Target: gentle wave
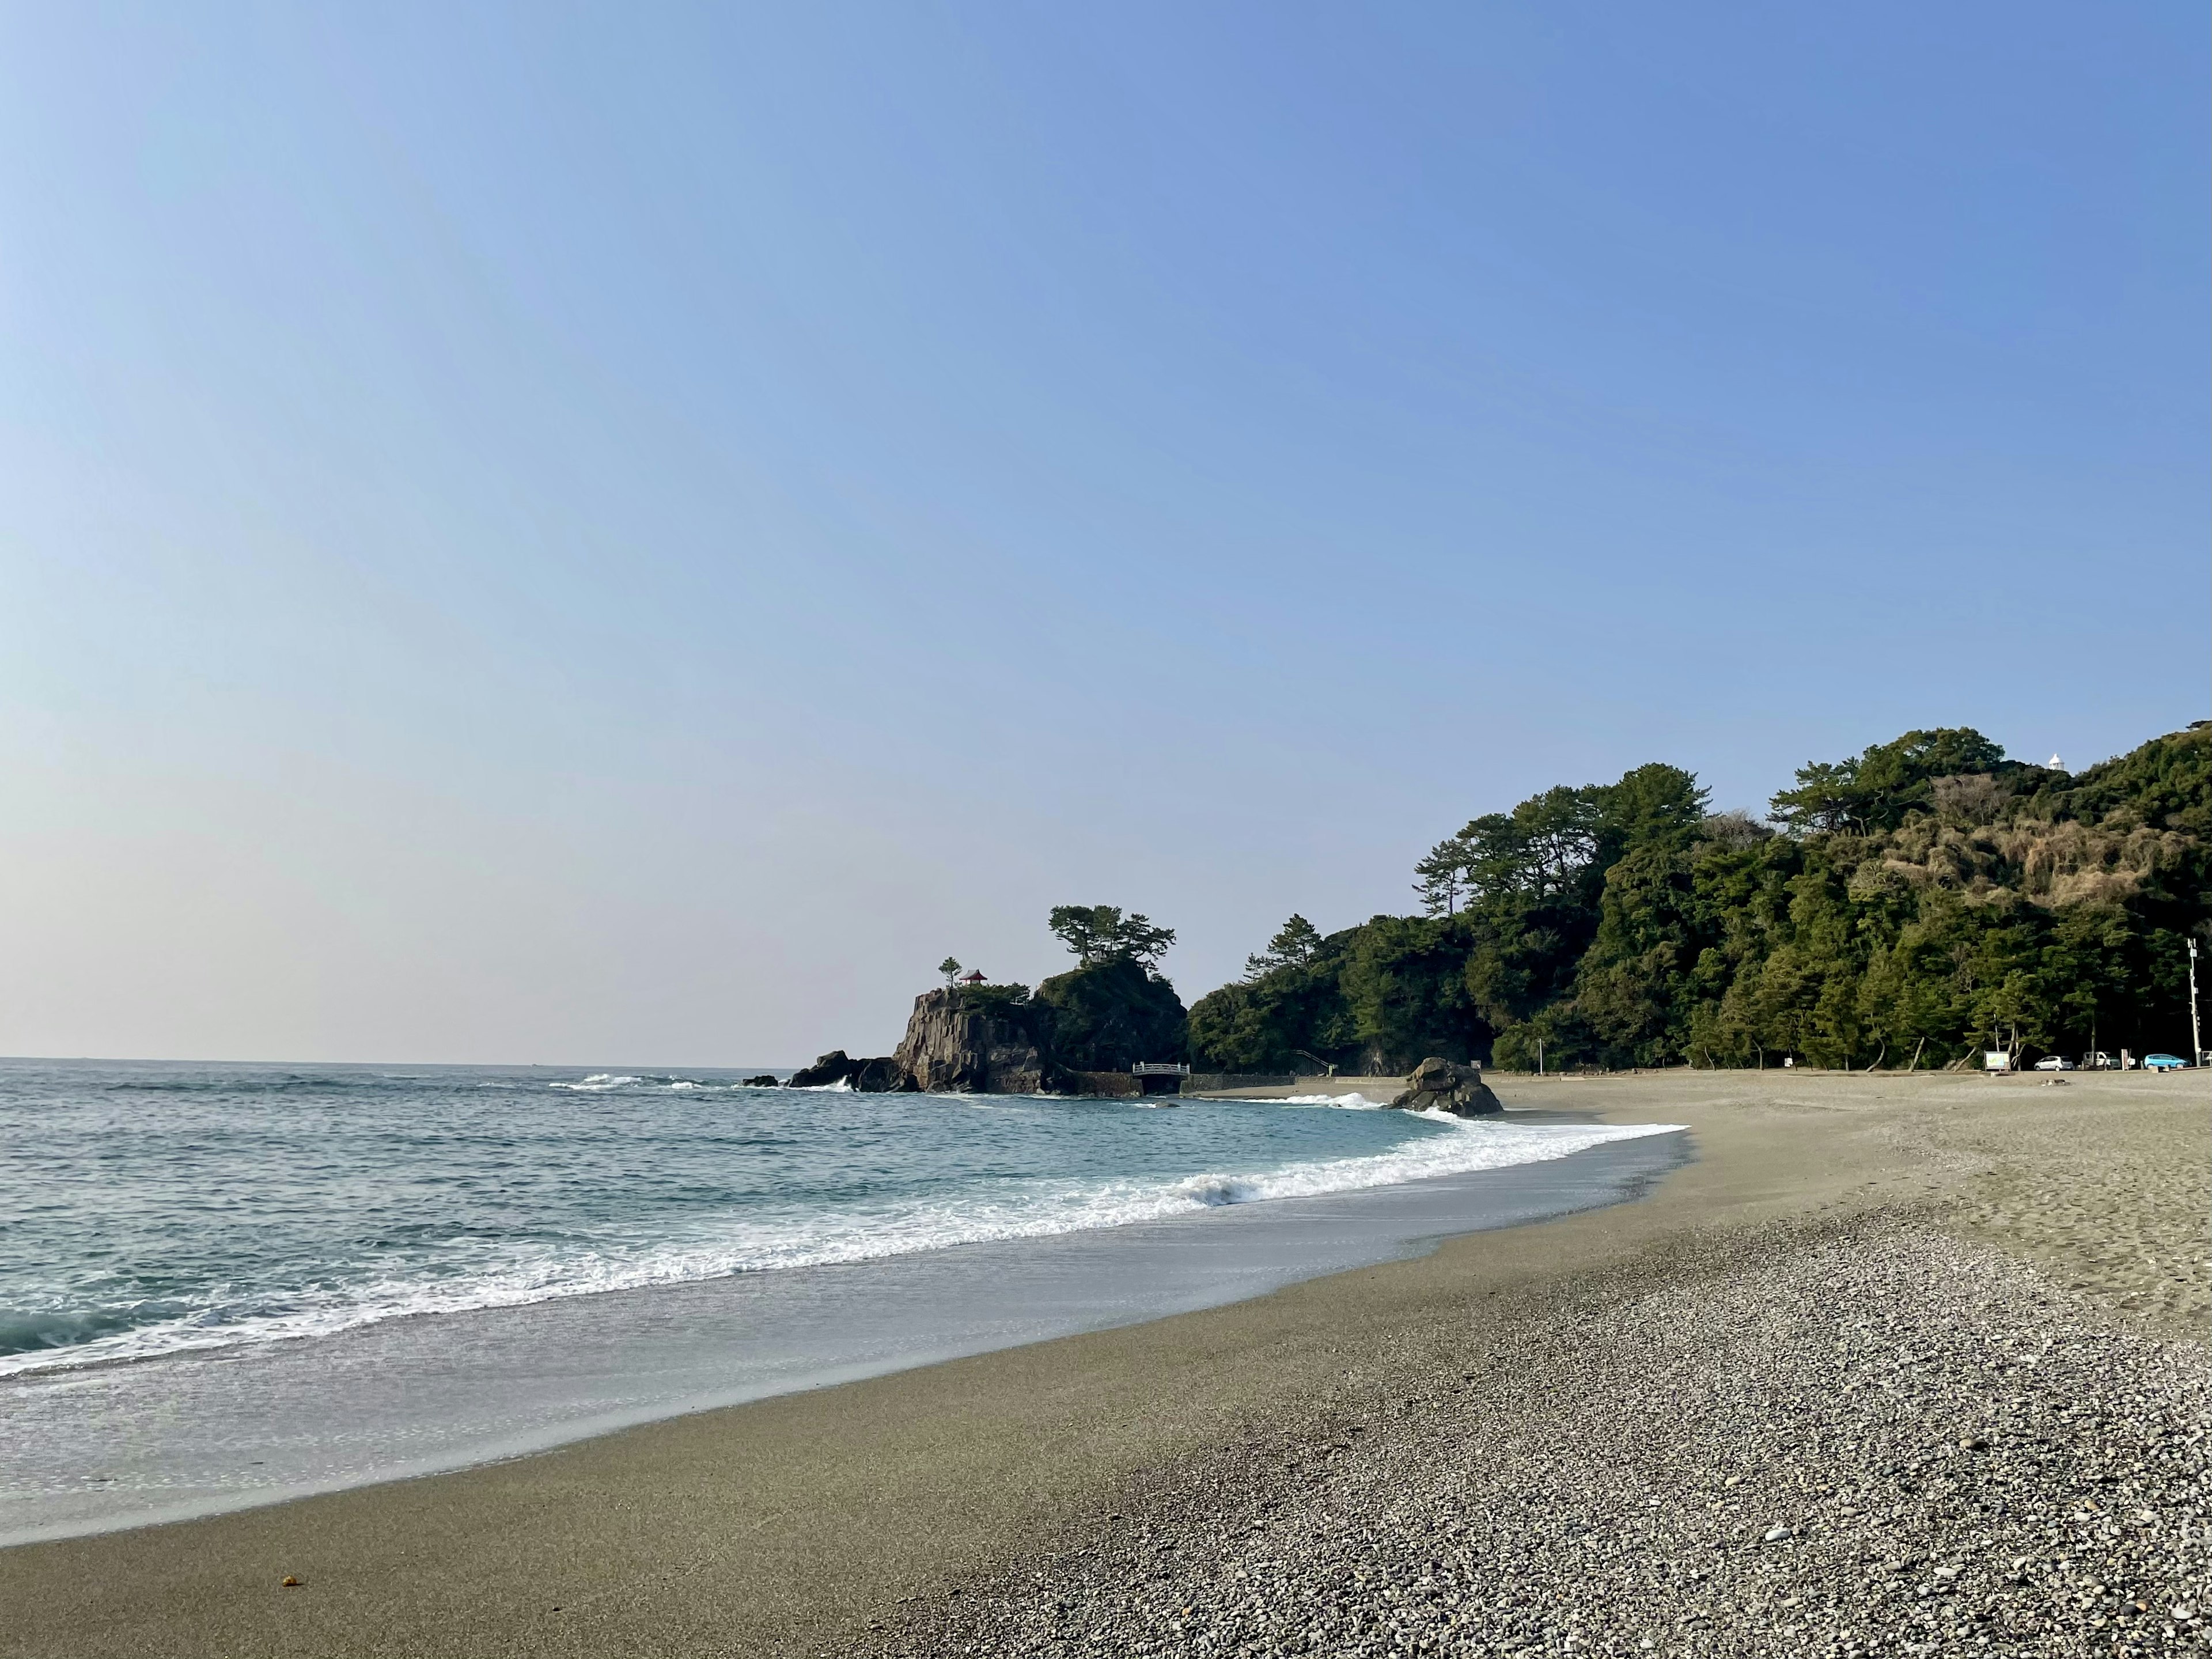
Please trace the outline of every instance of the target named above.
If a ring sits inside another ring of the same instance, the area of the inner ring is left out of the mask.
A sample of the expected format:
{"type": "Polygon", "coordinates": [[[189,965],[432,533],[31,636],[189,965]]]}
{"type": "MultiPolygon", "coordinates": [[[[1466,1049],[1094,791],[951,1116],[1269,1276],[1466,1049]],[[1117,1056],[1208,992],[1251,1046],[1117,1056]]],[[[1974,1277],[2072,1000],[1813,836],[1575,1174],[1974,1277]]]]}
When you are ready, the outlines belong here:
{"type": "Polygon", "coordinates": [[[228,1075],[202,1079],[158,1078],[144,1079],[128,1079],[103,1085],[108,1093],[194,1096],[234,1096],[243,1092],[263,1094],[345,1094],[356,1086],[351,1079],[317,1075],[271,1074],[243,1080],[228,1075]]]}
{"type": "MultiPolygon", "coordinates": [[[[223,1320],[202,1311],[76,1342],[0,1356],[0,1376],[322,1335],[398,1317],[515,1306],[592,1293],[686,1283],[746,1273],[856,1262],[965,1244],[1115,1227],[1271,1199],[1326,1195],[1556,1158],[1608,1142],[1674,1131],[1680,1125],[1537,1126],[1409,1113],[1449,1129],[1376,1153],[1307,1160],[1267,1170],[1223,1170],[1164,1179],[1030,1180],[1003,1198],[888,1203],[840,1212],[724,1220],[707,1234],[656,1245],[596,1249],[535,1245],[518,1241],[455,1241],[455,1250],[483,1257],[469,1270],[440,1280],[392,1279],[292,1292],[285,1309],[223,1320]]],[[[1370,1110],[1378,1103],[1356,1095],[1307,1097],[1280,1103],[1370,1110]]],[[[582,1091],[632,1086],[638,1079],[597,1073],[568,1086],[582,1091]]]]}

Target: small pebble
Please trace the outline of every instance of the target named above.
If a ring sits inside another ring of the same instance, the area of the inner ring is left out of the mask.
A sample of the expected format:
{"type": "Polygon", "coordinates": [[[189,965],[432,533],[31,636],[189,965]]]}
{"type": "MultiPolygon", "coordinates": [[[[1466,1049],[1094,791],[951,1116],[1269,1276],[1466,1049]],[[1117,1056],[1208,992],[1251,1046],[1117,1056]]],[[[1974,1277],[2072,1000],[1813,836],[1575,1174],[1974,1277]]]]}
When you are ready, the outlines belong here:
{"type": "Polygon", "coordinates": [[[1708,1246],[1703,1271],[1656,1288],[1630,1273],[1612,1296],[1589,1288],[1507,1325],[1409,1331],[1401,1351],[1363,1353],[1358,1376],[1229,1450],[1195,1449],[1170,1481],[1114,1491],[1135,1524],[1100,1527],[974,1580],[964,1601],[921,1600],[848,1650],[880,1659],[1105,1659],[1105,1656],[1267,1659],[1326,1656],[1681,1653],[1721,1659],[2107,1656],[2197,1653],[2208,1547],[2204,1493],[2212,1488],[2212,1377],[2203,1347],[2118,1328],[2100,1310],[1997,1252],[1877,1215],[1814,1243],[1778,1246],[1771,1234],[1708,1246]],[[1744,1514],[1746,1492],[1779,1505],[1823,1503],[1813,1532],[1744,1514]],[[1325,1464],[1285,1467],[1292,1450],[1337,1439],[1340,1450],[1325,1464]],[[1929,1425],[1988,1420],[1988,1433],[1929,1438],[1929,1425]],[[1482,1378],[1478,1409],[1453,1379],[1482,1378]]]}

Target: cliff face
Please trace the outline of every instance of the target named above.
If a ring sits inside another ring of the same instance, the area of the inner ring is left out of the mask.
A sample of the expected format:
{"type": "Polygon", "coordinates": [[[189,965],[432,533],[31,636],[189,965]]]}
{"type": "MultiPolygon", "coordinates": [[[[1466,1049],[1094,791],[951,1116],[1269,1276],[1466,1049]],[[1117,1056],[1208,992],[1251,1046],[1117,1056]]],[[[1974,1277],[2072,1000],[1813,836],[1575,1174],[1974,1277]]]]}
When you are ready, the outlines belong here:
{"type": "Polygon", "coordinates": [[[794,1087],[846,1082],[855,1091],[1029,1094],[1135,1092],[1109,1085],[1129,1082],[1128,1067],[1135,1060],[1180,1060],[1185,1050],[1184,1012],[1170,985],[1131,961],[1093,965],[1044,982],[1034,998],[1024,986],[963,986],[927,992],[916,999],[905,1036],[892,1056],[863,1060],[833,1052],[793,1078],[794,1087]]]}
{"type": "Polygon", "coordinates": [[[1025,1000],[956,988],[931,991],[917,998],[905,1036],[892,1059],[913,1086],[927,1091],[1016,1094],[1064,1092],[1069,1079],[1054,1056],[1051,1037],[1051,1011],[1025,1000]]]}

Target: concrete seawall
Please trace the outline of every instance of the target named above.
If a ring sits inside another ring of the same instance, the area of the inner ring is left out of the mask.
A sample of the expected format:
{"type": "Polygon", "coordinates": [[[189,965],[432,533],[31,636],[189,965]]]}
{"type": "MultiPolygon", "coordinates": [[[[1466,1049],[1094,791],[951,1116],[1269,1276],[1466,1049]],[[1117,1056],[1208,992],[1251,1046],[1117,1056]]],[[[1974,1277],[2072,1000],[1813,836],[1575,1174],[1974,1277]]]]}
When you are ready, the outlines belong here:
{"type": "Polygon", "coordinates": [[[1408,1082],[1403,1075],[1365,1076],[1340,1074],[1258,1079],[1196,1077],[1187,1079],[1182,1093],[1190,1097],[1231,1099],[1282,1099],[1312,1095],[1346,1095],[1358,1093],[1370,1099],[1387,1101],[1405,1090],[1408,1082]]]}

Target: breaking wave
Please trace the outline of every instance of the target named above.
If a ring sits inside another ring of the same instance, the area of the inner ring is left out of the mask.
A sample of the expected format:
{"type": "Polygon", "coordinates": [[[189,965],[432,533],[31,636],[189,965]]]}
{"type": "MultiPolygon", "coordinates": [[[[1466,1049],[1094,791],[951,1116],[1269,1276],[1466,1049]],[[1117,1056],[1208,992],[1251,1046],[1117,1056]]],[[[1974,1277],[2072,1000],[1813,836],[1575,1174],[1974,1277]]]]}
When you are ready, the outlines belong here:
{"type": "MultiPolygon", "coordinates": [[[[92,1151],[60,1158],[58,1213],[79,1202],[85,1219],[55,1229],[11,1270],[0,1250],[0,1375],[322,1335],[393,1318],[528,1304],[556,1298],[1173,1219],[1237,1205],[1339,1194],[1547,1160],[1676,1126],[1565,1125],[1385,1111],[1357,1091],[1276,1102],[1182,1102],[1180,1112],[1139,1112],[1143,1103],[1075,1103],[1016,1097],[945,1097],[854,1095],[845,1084],[812,1091],[751,1089],[727,1079],[607,1072],[557,1079],[455,1079],[431,1102],[413,1079],[358,1085],[355,1100],[301,1108],[293,1090],[191,1119],[180,1139],[130,1140],[148,1108],[106,1125],[108,1162],[92,1151]],[[112,1182],[115,1148],[142,1161],[143,1235],[55,1274],[43,1267],[117,1209],[112,1182]],[[626,1093],[640,1103],[614,1118],[583,1099],[533,1120],[479,1087],[527,1087],[538,1101],[626,1093]]],[[[79,1144],[96,1147],[101,1124],[88,1121],[79,1144]]]]}

